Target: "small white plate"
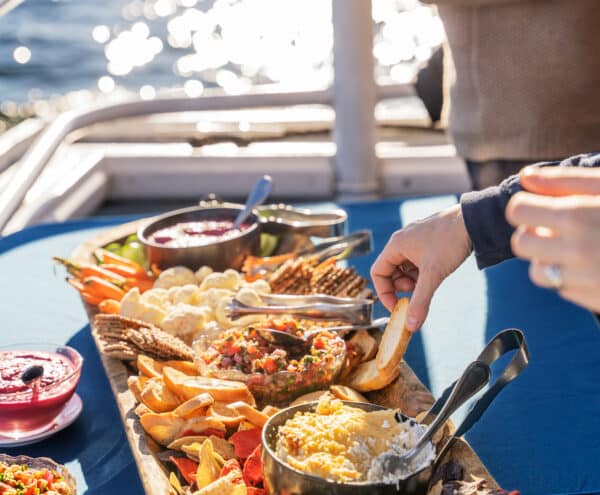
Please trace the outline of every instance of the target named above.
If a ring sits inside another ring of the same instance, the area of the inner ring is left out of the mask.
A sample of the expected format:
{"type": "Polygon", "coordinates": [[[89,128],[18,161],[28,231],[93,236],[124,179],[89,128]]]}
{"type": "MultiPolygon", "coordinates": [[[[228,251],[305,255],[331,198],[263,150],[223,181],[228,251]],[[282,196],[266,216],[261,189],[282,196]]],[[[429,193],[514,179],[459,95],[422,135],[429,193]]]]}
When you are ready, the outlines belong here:
{"type": "Polygon", "coordinates": [[[82,411],[83,405],[81,398],[75,393],[66,404],[61,412],[55,420],[53,424],[43,431],[35,434],[22,436],[17,439],[0,435],[0,447],[15,447],[27,445],[39,442],[64,429],[70,425],[78,418],[82,411]]]}

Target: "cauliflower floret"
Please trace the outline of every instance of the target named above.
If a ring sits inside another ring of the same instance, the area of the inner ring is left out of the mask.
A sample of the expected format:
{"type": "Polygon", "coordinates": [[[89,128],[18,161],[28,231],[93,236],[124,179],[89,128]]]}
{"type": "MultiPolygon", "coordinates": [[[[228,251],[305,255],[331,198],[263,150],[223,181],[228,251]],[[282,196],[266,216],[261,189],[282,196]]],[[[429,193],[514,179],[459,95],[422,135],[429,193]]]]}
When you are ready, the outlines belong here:
{"type": "Polygon", "coordinates": [[[177,286],[183,286],[189,284],[197,285],[197,281],[193,271],[186,267],[182,266],[177,266],[168,269],[162,272],[154,283],[154,288],[161,288],[168,289],[177,286]]]}
{"type": "Polygon", "coordinates": [[[169,305],[169,301],[168,292],[166,289],[157,288],[153,288],[144,292],[140,298],[141,302],[145,304],[152,304],[161,307],[165,307],[169,305]]]}
{"type": "Polygon", "coordinates": [[[214,309],[217,308],[221,301],[225,300],[228,304],[232,298],[234,293],[231,291],[226,289],[212,288],[205,292],[206,296],[206,305],[214,309]]]}
{"type": "Polygon", "coordinates": [[[205,277],[200,286],[200,290],[207,290],[213,288],[235,290],[241,283],[241,277],[239,273],[231,269],[227,269],[224,273],[216,272],[210,274],[205,277]]]}
{"type": "Polygon", "coordinates": [[[198,286],[192,284],[188,284],[184,286],[171,287],[168,291],[168,296],[169,300],[173,305],[184,304],[196,305],[200,291],[198,286]]]}
{"type": "Polygon", "coordinates": [[[261,294],[270,294],[271,292],[271,288],[269,284],[266,280],[259,279],[249,283],[244,283],[243,286],[246,287],[250,288],[256,291],[257,293],[261,294]]]}
{"type": "Polygon", "coordinates": [[[141,301],[141,297],[139,289],[136,287],[129,290],[123,297],[121,301],[120,308],[120,314],[127,317],[136,318],[138,313],[141,313],[143,310],[143,305],[141,301]]]}
{"type": "Polygon", "coordinates": [[[160,326],[167,313],[160,307],[156,305],[142,302],[139,290],[138,288],[134,288],[127,292],[121,301],[120,310],[120,314],[124,316],[141,320],[157,326],[160,326]]]}
{"type": "Polygon", "coordinates": [[[195,272],[195,276],[198,284],[201,284],[206,277],[212,273],[213,273],[213,269],[209,266],[202,266],[195,272]]]}
{"type": "Polygon", "coordinates": [[[171,334],[185,339],[193,336],[202,331],[207,320],[208,314],[207,308],[203,307],[198,307],[185,304],[179,304],[168,313],[162,322],[161,328],[171,334]]]}
{"type": "Polygon", "coordinates": [[[262,301],[257,291],[252,288],[248,287],[243,287],[236,293],[235,298],[245,304],[251,306],[258,306],[262,305],[262,301]]]}

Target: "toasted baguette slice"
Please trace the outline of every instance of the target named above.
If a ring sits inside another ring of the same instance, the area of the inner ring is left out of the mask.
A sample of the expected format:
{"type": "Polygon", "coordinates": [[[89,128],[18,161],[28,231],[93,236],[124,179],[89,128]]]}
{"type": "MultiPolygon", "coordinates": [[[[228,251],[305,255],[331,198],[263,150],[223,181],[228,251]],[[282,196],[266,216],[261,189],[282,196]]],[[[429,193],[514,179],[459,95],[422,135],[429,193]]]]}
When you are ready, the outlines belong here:
{"type": "Polygon", "coordinates": [[[214,418],[210,417],[197,417],[185,421],[182,431],[184,434],[192,436],[193,435],[202,435],[205,430],[209,429],[213,429],[225,432],[226,428],[224,424],[220,421],[214,418]]]}
{"type": "Polygon", "coordinates": [[[398,367],[405,353],[412,334],[405,328],[405,324],[409,300],[406,298],[401,298],[397,303],[390,317],[390,320],[385,330],[375,359],[377,368],[386,376],[392,375],[398,367]]]}
{"type": "Polygon", "coordinates": [[[129,376],[127,380],[127,384],[129,389],[134,396],[137,402],[142,402],[141,394],[143,389],[147,382],[148,382],[149,378],[145,376],[129,376]]]}
{"type": "Polygon", "coordinates": [[[169,360],[170,361],[165,361],[161,363],[164,366],[168,366],[182,372],[187,375],[193,376],[197,376],[200,374],[197,366],[191,361],[169,360]]]}
{"type": "Polygon", "coordinates": [[[156,412],[154,411],[153,411],[149,408],[143,403],[140,403],[135,407],[134,412],[138,417],[140,417],[145,414],[152,413],[156,412]]]}
{"type": "Polygon", "coordinates": [[[357,402],[369,402],[364,396],[355,390],[347,386],[343,385],[332,385],[330,388],[330,392],[337,398],[341,400],[357,402]]]}
{"type": "Polygon", "coordinates": [[[214,403],[214,399],[210,394],[205,392],[198,395],[180,404],[173,412],[177,415],[185,419],[205,415],[204,413],[209,406],[214,403]]]}
{"type": "Polygon", "coordinates": [[[181,402],[178,396],[167,387],[165,385],[161,378],[150,378],[145,385],[141,393],[141,400],[150,409],[159,413],[171,411],[178,407],[181,402]]]}
{"type": "Polygon", "coordinates": [[[324,395],[333,395],[327,390],[320,390],[305,394],[295,399],[289,406],[294,406],[305,403],[317,401],[324,395]]]}
{"type": "Polygon", "coordinates": [[[364,392],[381,389],[390,384],[400,373],[400,367],[391,368],[391,371],[377,369],[376,360],[372,360],[361,364],[353,373],[349,378],[348,385],[359,392],[364,392]]]}
{"type": "Polygon", "coordinates": [[[262,413],[269,417],[275,414],[280,411],[280,409],[276,407],[271,405],[268,405],[263,408],[262,413]]]}
{"type": "Polygon", "coordinates": [[[227,407],[241,415],[247,420],[257,426],[261,427],[265,424],[268,419],[268,416],[252,406],[245,402],[239,401],[227,405],[227,407]]]}
{"type": "Polygon", "coordinates": [[[233,428],[238,426],[240,422],[247,418],[234,408],[229,408],[226,402],[216,401],[207,409],[207,416],[217,419],[227,426],[233,428]]]}
{"type": "Polygon", "coordinates": [[[348,344],[356,346],[361,352],[361,358],[363,362],[368,361],[374,358],[377,352],[377,343],[375,338],[371,336],[367,330],[359,330],[348,340],[348,344]]]}
{"type": "Polygon", "coordinates": [[[141,416],[140,419],[141,424],[144,429],[155,441],[164,446],[166,446],[179,437],[182,432],[185,425],[185,421],[172,413],[149,413],[141,416]]]}
{"type": "Polygon", "coordinates": [[[201,393],[209,393],[216,400],[228,402],[247,399],[250,393],[245,383],[199,376],[189,376],[171,367],[165,366],[163,369],[163,378],[167,387],[180,396],[187,400],[201,393]]]}
{"type": "Polygon", "coordinates": [[[141,375],[150,378],[161,378],[162,370],[164,365],[160,362],[155,360],[148,356],[140,353],[137,357],[136,365],[141,375]]]}

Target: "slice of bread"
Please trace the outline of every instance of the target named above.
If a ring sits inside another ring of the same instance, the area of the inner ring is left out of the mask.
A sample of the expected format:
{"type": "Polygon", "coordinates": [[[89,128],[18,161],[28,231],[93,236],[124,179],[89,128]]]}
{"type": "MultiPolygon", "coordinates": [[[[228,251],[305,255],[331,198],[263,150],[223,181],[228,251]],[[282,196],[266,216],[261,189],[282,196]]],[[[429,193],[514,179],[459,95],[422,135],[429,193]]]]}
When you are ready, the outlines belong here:
{"type": "Polygon", "coordinates": [[[247,400],[249,393],[247,386],[241,382],[198,376],[190,376],[166,365],[163,369],[163,379],[168,388],[181,397],[188,400],[201,393],[207,392],[216,400],[227,402],[239,400],[247,400]]]}
{"type": "Polygon", "coordinates": [[[341,400],[356,402],[369,402],[364,396],[355,390],[347,386],[343,385],[332,385],[330,388],[330,392],[337,398],[341,400]]]}
{"type": "Polygon", "coordinates": [[[226,406],[232,410],[243,416],[248,421],[259,427],[261,427],[265,424],[268,419],[267,415],[250,405],[242,401],[231,403],[226,406]]]}
{"type": "Polygon", "coordinates": [[[376,339],[369,334],[368,330],[358,330],[347,342],[357,347],[361,352],[362,357],[361,358],[363,362],[368,361],[374,358],[377,352],[377,343],[376,339]]]}
{"type": "Polygon", "coordinates": [[[389,370],[379,370],[377,367],[375,358],[373,360],[362,363],[351,375],[347,383],[350,387],[360,392],[366,392],[380,389],[385,387],[395,380],[400,373],[400,367],[398,366],[389,368],[389,370]]]}
{"type": "Polygon", "coordinates": [[[405,327],[409,298],[402,298],[397,302],[381,340],[375,360],[377,369],[387,376],[392,375],[399,366],[403,358],[412,335],[405,327]]]}

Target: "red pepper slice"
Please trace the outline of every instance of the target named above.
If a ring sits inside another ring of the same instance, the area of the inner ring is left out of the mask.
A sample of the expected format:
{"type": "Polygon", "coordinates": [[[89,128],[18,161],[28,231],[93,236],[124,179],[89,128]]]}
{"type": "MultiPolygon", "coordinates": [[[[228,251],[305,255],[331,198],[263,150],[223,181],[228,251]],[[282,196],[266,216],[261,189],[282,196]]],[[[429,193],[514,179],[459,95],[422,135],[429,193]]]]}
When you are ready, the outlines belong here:
{"type": "Polygon", "coordinates": [[[233,434],[229,439],[233,444],[235,456],[240,459],[247,459],[260,444],[262,430],[260,427],[251,429],[239,431],[233,434]]]}
{"type": "Polygon", "coordinates": [[[264,480],[263,467],[261,459],[261,445],[259,444],[247,459],[244,464],[243,475],[246,485],[255,486],[261,486],[264,480]]]}
{"type": "Polygon", "coordinates": [[[189,430],[184,431],[183,436],[211,436],[211,435],[216,436],[220,438],[224,438],[225,436],[225,432],[221,430],[213,428],[208,428],[200,432],[189,430]]]}
{"type": "Polygon", "coordinates": [[[199,464],[187,458],[181,457],[176,457],[170,456],[169,459],[172,463],[176,465],[186,482],[190,484],[194,483],[196,479],[196,475],[199,464]]]}

